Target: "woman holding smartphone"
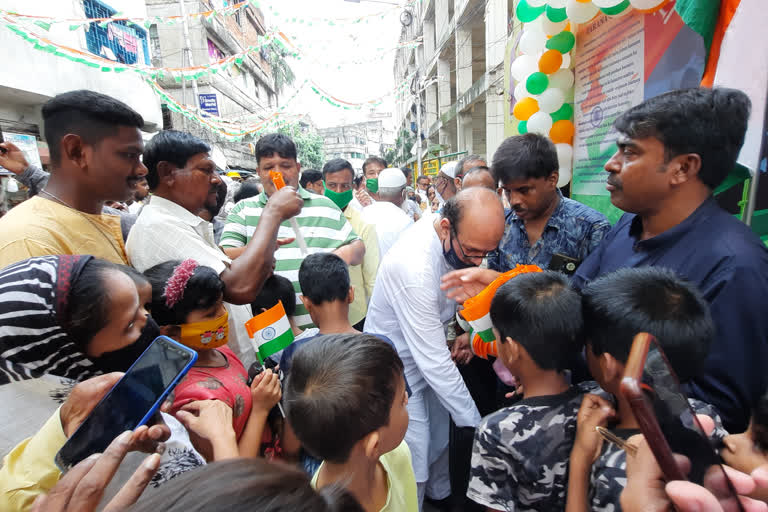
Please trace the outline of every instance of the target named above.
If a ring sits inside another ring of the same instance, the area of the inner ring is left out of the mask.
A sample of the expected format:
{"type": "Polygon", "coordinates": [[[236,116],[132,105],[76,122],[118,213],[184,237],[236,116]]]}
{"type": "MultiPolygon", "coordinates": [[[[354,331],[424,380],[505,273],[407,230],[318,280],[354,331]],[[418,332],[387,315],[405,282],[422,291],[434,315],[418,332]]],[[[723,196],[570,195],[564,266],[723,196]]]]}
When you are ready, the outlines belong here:
{"type": "MultiPolygon", "coordinates": [[[[0,299],[2,306],[0,317],[0,393],[5,397],[3,415],[4,433],[14,441],[33,435],[11,450],[1,470],[0,510],[28,510],[37,495],[47,490],[58,480],[60,473],[54,464],[53,456],[84,418],[78,400],[68,401],[59,409],[56,398],[70,395],[73,384],[104,373],[127,370],[134,361],[159,334],[158,326],[150,318],[140,299],[136,283],[121,266],[89,256],[65,255],[32,258],[0,269],[0,299]],[[29,430],[30,418],[44,418],[52,412],[52,416],[39,431],[29,430]],[[73,414],[80,420],[70,421],[73,414]],[[17,381],[29,381],[19,386],[17,381]]],[[[168,439],[168,426],[152,427],[153,440],[168,439]]],[[[2,454],[10,451],[11,445],[2,447],[2,454]]]]}

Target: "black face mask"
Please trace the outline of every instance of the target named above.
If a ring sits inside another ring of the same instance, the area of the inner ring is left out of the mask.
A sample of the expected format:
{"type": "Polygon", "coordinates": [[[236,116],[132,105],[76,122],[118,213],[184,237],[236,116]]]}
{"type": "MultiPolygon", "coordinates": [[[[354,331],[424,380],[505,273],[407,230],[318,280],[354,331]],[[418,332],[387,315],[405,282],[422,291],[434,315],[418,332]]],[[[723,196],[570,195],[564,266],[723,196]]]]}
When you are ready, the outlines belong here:
{"type": "Polygon", "coordinates": [[[444,246],[442,247],[443,251],[443,255],[445,259],[449,266],[456,270],[459,270],[477,266],[471,263],[467,263],[461,260],[455,250],[452,243],[453,239],[452,232],[448,241],[449,249],[450,250],[446,251],[444,246]]]}
{"type": "Polygon", "coordinates": [[[148,316],[146,324],[141,333],[140,337],[132,344],[117,350],[105,353],[98,357],[91,359],[95,366],[104,373],[117,372],[126,372],[138,358],[161,333],[158,324],[150,317],[148,316]]]}

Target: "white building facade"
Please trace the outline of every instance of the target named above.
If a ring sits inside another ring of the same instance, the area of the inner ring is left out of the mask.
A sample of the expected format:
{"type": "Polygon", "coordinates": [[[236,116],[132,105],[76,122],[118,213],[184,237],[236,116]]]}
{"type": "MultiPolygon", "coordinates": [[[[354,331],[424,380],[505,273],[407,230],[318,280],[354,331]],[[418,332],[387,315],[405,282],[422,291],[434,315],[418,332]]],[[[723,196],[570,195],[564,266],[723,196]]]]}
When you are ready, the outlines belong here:
{"type": "Polygon", "coordinates": [[[413,5],[401,18],[402,26],[401,41],[412,41],[423,36],[423,43],[415,48],[400,48],[395,60],[396,83],[411,77],[411,94],[398,101],[395,114],[395,129],[417,132],[417,97],[420,103],[422,142],[422,151],[437,144],[442,146],[442,154],[461,152],[480,154],[490,159],[504,138],[504,55],[508,34],[508,23],[513,11],[513,0],[427,0],[413,5]]]}

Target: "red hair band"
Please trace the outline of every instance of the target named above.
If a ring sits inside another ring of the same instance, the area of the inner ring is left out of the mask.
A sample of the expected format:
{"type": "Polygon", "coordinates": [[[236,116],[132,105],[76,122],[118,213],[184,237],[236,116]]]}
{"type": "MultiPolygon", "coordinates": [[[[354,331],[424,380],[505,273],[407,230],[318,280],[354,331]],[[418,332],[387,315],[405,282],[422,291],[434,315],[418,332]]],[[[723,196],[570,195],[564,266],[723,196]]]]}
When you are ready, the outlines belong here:
{"type": "Polygon", "coordinates": [[[167,307],[171,308],[183,298],[185,288],[189,280],[198,266],[198,263],[192,259],[187,259],[174,268],[172,275],[169,278],[164,290],[165,302],[167,307]]]}

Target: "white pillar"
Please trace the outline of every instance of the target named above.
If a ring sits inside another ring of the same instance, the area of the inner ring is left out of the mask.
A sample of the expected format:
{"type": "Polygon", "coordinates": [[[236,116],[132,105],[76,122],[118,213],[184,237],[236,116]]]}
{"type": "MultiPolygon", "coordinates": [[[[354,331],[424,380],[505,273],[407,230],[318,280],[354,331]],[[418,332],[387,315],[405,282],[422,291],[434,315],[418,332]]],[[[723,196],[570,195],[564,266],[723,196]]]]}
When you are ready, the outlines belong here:
{"type": "Polygon", "coordinates": [[[436,121],[438,116],[437,101],[437,83],[433,83],[428,85],[425,92],[425,96],[426,106],[424,131],[427,133],[436,121]]]}
{"type": "MultiPolygon", "coordinates": [[[[451,64],[449,60],[440,58],[437,62],[438,92],[438,102],[439,106],[438,115],[441,116],[449,110],[451,106],[450,73],[451,64]]],[[[449,137],[446,131],[445,127],[440,128],[440,139],[439,143],[445,145],[450,145],[449,137]]]]}
{"type": "Polygon", "coordinates": [[[472,32],[470,27],[457,28],[455,35],[456,57],[456,77],[457,97],[465,93],[472,86],[472,32]]]}
{"type": "Polygon", "coordinates": [[[457,114],[457,139],[458,151],[467,151],[468,155],[474,153],[473,134],[473,118],[471,110],[457,114]]]}
{"type": "Polygon", "coordinates": [[[507,33],[507,0],[488,0],[485,13],[486,47],[486,69],[489,75],[488,88],[486,95],[486,149],[489,160],[503,140],[504,134],[504,109],[505,105],[504,96],[497,94],[498,87],[503,87],[503,64],[507,33]]]}
{"type": "Polygon", "coordinates": [[[449,27],[449,6],[448,2],[453,0],[435,0],[435,46],[438,47],[449,27]]]}
{"type": "MultiPolygon", "coordinates": [[[[457,29],[455,36],[456,58],[456,83],[457,101],[471,88],[473,75],[472,68],[472,33],[470,27],[461,27],[457,29]]],[[[471,112],[459,112],[456,117],[457,137],[457,151],[465,151],[472,152],[472,116],[471,112]]]]}
{"type": "Polygon", "coordinates": [[[424,59],[422,62],[426,66],[433,58],[435,51],[435,22],[434,17],[430,19],[425,19],[423,25],[423,37],[424,59]]]}

